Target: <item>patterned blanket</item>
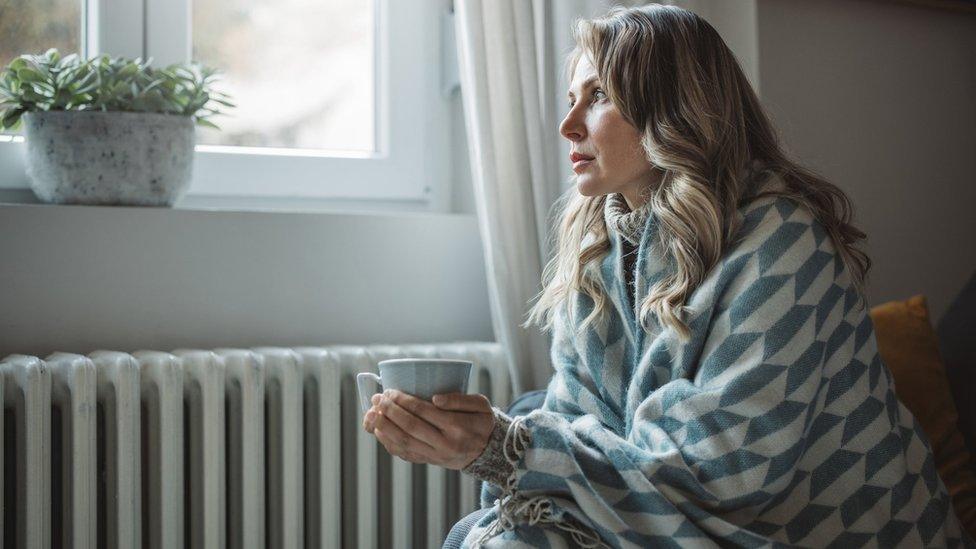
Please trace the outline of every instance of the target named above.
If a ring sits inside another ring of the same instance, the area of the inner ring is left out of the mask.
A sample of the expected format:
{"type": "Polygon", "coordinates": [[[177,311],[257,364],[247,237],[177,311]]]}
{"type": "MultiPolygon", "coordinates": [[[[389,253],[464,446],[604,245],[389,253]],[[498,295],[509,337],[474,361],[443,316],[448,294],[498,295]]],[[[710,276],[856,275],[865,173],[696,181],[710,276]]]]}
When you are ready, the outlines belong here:
{"type": "MultiPolygon", "coordinates": [[[[640,330],[628,301],[621,264],[621,240],[617,234],[599,272],[615,309],[582,333],[573,333],[595,305],[587,296],[577,295],[574,319],[563,308],[553,331],[552,358],[555,370],[542,408],[515,419],[506,433],[504,451],[515,470],[501,486],[485,483],[481,496],[482,507],[494,507],[467,535],[464,546],[547,547],[609,547],[906,546],[976,546],[960,527],[935,466],[929,442],[910,412],[896,399],[892,376],[878,355],[872,321],[826,231],[807,210],[782,197],[764,197],[738,210],[745,220],[738,239],[688,301],[691,339],[682,343],[671,329],[640,330]]],[[[651,216],[642,234],[636,267],[638,305],[668,265],[655,243],[655,221],[651,216]]]]}

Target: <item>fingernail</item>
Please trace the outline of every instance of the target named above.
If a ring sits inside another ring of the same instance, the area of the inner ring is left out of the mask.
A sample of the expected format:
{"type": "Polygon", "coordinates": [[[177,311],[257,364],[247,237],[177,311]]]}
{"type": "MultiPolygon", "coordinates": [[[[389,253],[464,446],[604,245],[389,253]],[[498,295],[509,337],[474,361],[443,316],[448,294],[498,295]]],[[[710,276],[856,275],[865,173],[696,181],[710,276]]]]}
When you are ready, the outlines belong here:
{"type": "Polygon", "coordinates": [[[435,405],[439,405],[443,404],[444,398],[443,396],[439,395],[434,395],[432,399],[432,400],[435,405]]]}

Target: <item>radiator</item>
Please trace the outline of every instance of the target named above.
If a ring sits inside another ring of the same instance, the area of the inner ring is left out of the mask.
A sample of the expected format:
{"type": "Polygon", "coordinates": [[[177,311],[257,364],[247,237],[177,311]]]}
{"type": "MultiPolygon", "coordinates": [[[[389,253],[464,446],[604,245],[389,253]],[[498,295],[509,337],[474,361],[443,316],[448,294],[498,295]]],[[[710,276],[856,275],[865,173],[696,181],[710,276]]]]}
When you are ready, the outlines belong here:
{"type": "Polygon", "coordinates": [[[459,358],[474,362],[469,392],[483,393],[503,409],[512,397],[505,353],[496,343],[463,342],[404,346],[348,346],[120,352],[99,350],[86,356],[57,352],[45,358],[11,354],[0,362],[0,402],[3,410],[1,459],[3,464],[0,524],[2,547],[148,548],[300,548],[439,547],[453,523],[477,507],[476,480],[432,465],[415,465],[389,455],[373,436],[363,431],[354,377],[361,371],[375,371],[378,361],[401,357],[459,358]]]}

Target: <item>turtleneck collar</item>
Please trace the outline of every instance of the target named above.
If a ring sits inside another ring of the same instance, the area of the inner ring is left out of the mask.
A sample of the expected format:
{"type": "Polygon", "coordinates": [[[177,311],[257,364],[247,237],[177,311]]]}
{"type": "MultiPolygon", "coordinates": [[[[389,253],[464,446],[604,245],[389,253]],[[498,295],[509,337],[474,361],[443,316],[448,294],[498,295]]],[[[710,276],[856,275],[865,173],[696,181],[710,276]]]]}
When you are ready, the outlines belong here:
{"type": "Polygon", "coordinates": [[[607,197],[605,202],[604,215],[607,226],[610,231],[620,234],[623,239],[635,246],[639,243],[650,212],[649,201],[647,201],[640,207],[632,211],[621,193],[610,193],[607,197]]]}

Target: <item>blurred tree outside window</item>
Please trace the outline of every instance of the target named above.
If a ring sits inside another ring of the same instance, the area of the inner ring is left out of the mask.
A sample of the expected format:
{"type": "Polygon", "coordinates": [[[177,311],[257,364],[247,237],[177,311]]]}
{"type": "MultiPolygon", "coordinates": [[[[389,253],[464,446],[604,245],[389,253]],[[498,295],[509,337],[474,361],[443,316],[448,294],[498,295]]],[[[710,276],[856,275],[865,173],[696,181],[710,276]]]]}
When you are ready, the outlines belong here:
{"type": "MultiPolygon", "coordinates": [[[[4,67],[19,55],[44,53],[48,48],[56,48],[64,55],[81,52],[81,11],[84,0],[0,0],[0,67],[4,67]]],[[[8,130],[4,133],[21,133],[8,130]]]]}

